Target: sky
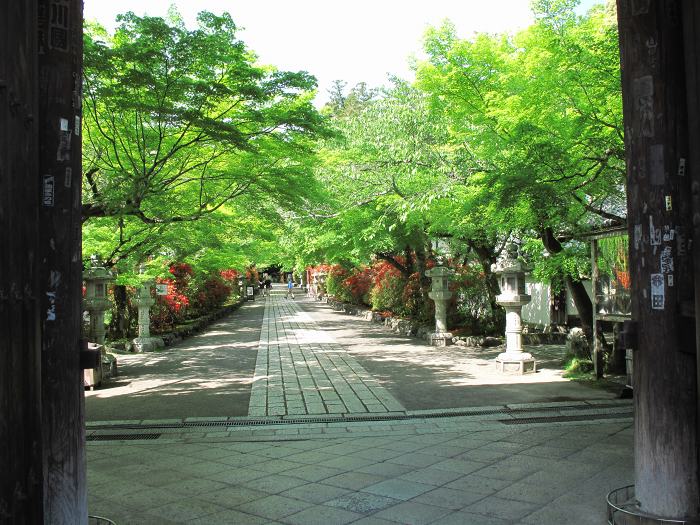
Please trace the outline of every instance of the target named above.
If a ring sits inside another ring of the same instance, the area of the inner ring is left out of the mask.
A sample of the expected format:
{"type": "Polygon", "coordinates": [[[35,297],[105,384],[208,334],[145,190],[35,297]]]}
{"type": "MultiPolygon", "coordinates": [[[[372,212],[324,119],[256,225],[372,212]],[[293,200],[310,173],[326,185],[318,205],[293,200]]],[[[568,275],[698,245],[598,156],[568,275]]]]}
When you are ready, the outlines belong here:
{"type": "MultiPolygon", "coordinates": [[[[420,56],[423,33],[430,26],[439,26],[444,19],[452,20],[460,37],[466,38],[477,32],[499,33],[516,31],[526,27],[533,21],[529,0],[356,0],[347,3],[334,0],[245,0],[119,0],[110,2],[105,0],[84,0],[84,13],[86,20],[96,20],[112,31],[117,13],[132,11],[138,15],[164,16],[171,4],[176,5],[188,25],[194,27],[197,12],[206,10],[219,14],[227,10],[241,31],[237,36],[258,55],[260,63],[275,65],[279,70],[308,71],[318,79],[319,87],[316,102],[320,105],[328,99],[327,92],[335,79],[346,81],[349,87],[365,81],[370,88],[386,84],[389,74],[411,80],[410,57],[420,56]]],[[[599,0],[582,0],[579,10],[583,12],[599,0]]]]}

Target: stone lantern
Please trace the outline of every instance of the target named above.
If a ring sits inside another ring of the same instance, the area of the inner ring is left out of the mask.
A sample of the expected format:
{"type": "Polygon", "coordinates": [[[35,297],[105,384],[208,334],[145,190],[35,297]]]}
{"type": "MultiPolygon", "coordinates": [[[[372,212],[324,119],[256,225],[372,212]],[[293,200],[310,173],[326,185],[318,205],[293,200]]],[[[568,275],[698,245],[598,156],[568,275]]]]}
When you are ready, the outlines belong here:
{"type": "Polygon", "coordinates": [[[429,343],[434,346],[446,346],[452,344],[452,334],[447,331],[447,304],[453,294],[449,289],[449,278],[454,274],[454,270],[441,266],[436,266],[425,272],[425,275],[431,278],[431,291],[427,294],[435,302],[435,332],[429,335],[429,343]]]}
{"type": "Polygon", "coordinates": [[[96,256],[91,257],[91,267],[84,271],[83,276],[86,288],[85,297],[83,301],[84,309],[89,312],[90,323],[87,336],[90,341],[102,345],[104,344],[105,338],[104,313],[111,308],[111,302],[107,297],[107,286],[115,280],[110,271],[104,267],[96,256]]]}
{"type": "Polygon", "coordinates": [[[506,351],[500,354],[496,360],[497,369],[502,372],[519,374],[532,373],[536,372],[536,363],[532,355],[523,351],[522,342],[522,333],[521,314],[523,305],[530,302],[532,296],[525,294],[525,273],[527,269],[524,263],[517,258],[517,247],[513,245],[508,245],[505,256],[492,267],[493,272],[498,276],[501,294],[496,297],[496,302],[506,309],[506,351]]]}
{"type": "Polygon", "coordinates": [[[89,313],[90,324],[86,335],[89,342],[93,345],[93,350],[99,351],[98,365],[94,368],[84,369],[84,385],[92,389],[101,384],[104,376],[102,364],[106,356],[104,346],[105,336],[104,313],[111,308],[111,303],[107,296],[107,286],[115,280],[110,271],[105,268],[96,256],[91,256],[91,267],[83,272],[83,277],[86,289],[82,307],[89,313]]]}
{"type": "MultiPolygon", "coordinates": [[[[155,300],[151,294],[151,288],[154,283],[150,280],[141,283],[136,292],[136,296],[133,302],[138,310],[138,337],[133,340],[133,347],[136,352],[152,351],[157,347],[162,347],[164,344],[161,338],[153,338],[150,334],[150,307],[155,304],[155,300]]],[[[144,274],[144,269],[141,265],[139,273],[144,274]]]]}

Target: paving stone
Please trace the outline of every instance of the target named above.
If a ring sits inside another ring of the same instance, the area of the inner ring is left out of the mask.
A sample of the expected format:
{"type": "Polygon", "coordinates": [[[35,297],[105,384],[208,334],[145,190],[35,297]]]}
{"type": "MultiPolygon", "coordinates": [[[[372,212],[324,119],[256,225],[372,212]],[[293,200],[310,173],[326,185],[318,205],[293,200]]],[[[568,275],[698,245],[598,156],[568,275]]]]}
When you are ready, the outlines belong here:
{"type": "Polygon", "coordinates": [[[289,515],[294,514],[312,506],[313,505],[299,500],[277,495],[270,496],[256,500],[241,505],[236,509],[252,515],[277,520],[289,515]]]}
{"type": "Polygon", "coordinates": [[[302,486],[296,487],[280,493],[280,495],[316,504],[324,503],[349,493],[348,489],[333,486],[321,483],[309,483],[302,486]]]}
{"type": "Polygon", "coordinates": [[[376,513],[375,516],[395,521],[407,525],[422,525],[432,523],[437,519],[450,513],[450,510],[413,501],[407,501],[376,513]]]}
{"type": "Polygon", "coordinates": [[[181,499],[162,506],[149,509],[147,513],[177,522],[186,522],[225,510],[225,508],[212,502],[196,499],[181,499]]]}
{"type": "Polygon", "coordinates": [[[541,507],[541,505],[536,504],[504,499],[493,496],[487,496],[487,497],[471,505],[467,506],[464,510],[477,514],[481,514],[511,521],[520,520],[541,507]]]}
{"type": "Polygon", "coordinates": [[[402,479],[388,479],[364,488],[362,492],[366,492],[405,501],[413,498],[419,495],[434,489],[434,487],[429,485],[402,479]]]}
{"type": "Polygon", "coordinates": [[[464,476],[460,473],[436,469],[429,467],[421,469],[412,470],[399,476],[400,478],[436,486],[442,486],[464,476]]]}
{"type": "Polygon", "coordinates": [[[339,474],[343,472],[343,470],[335,468],[328,467],[321,465],[308,465],[294,468],[285,471],[285,475],[299,478],[307,481],[316,482],[339,474]]]}
{"type": "Polygon", "coordinates": [[[275,474],[246,482],[247,487],[263,491],[272,494],[276,494],[300,485],[300,479],[279,474],[275,474]]]}
{"type": "Polygon", "coordinates": [[[483,494],[453,489],[444,487],[440,487],[420,495],[413,500],[415,501],[452,510],[459,510],[485,497],[483,494]]]}
{"type": "Polygon", "coordinates": [[[207,515],[201,518],[189,521],[192,525],[229,525],[233,524],[240,525],[261,525],[269,523],[269,520],[266,518],[255,516],[238,511],[236,510],[228,509],[217,513],[207,515]]]}
{"type": "Polygon", "coordinates": [[[205,501],[209,501],[228,508],[233,508],[247,502],[263,498],[269,496],[269,493],[251,488],[246,486],[231,486],[218,490],[200,494],[197,498],[205,501]]]}
{"type": "Polygon", "coordinates": [[[325,479],[323,483],[352,490],[359,490],[365,487],[375,484],[380,481],[387,479],[383,476],[358,472],[348,472],[325,479]]]}
{"type": "Polygon", "coordinates": [[[326,506],[314,506],[284,518],[284,522],[294,525],[326,525],[330,524],[339,525],[344,525],[355,521],[363,515],[340,508],[334,508],[326,506]]]}
{"type": "Polygon", "coordinates": [[[371,513],[383,509],[401,502],[401,500],[393,498],[365,492],[353,492],[326,502],[325,505],[343,508],[350,511],[363,514],[371,513]]]}

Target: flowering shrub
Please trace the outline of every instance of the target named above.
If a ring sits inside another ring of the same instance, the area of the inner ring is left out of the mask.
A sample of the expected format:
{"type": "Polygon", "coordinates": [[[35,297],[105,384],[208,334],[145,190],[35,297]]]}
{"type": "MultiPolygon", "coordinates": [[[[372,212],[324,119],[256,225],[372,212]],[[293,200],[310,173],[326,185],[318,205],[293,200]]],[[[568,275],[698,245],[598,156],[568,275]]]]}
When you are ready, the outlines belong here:
{"type": "Polygon", "coordinates": [[[363,304],[370,305],[370,293],[373,283],[373,270],[369,267],[362,266],[353,270],[343,283],[348,291],[350,297],[350,301],[358,305],[363,304]]]}
{"type": "Polygon", "coordinates": [[[223,270],[210,274],[197,273],[192,266],[186,263],[175,263],[170,266],[169,272],[173,277],[156,279],[157,283],[167,285],[167,295],[156,296],[156,302],[151,308],[150,313],[152,329],[156,332],[162,332],[172,329],[175,325],[183,323],[188,317],[201,315],[219,308],[224,304],[229,297],[239,275],[237,271],[232,269],[223,270]]]}
{"type": "MultiPolygon", "coordinates": [[[[168,288],[168,293],[163,296],[156,296],[156,302],[150,309],[151,326],[154,331],[165,331],[170,329],[175,325],[182,322],[186,317],[190,303],[189,299],[178,286],[178,281],[172,278],[166,279],[157,279],[158,284],[167,284],[168,288]]],[[[180,279],[181,287],[186,281],[180,279]]]]}
{"type": "Polygon", "coordinates": [[[333,265],[329,271],[326,280],[326,290],[328,294],[335,297],[336,299],[347,302],[352,302],[352,297],[349,289],[345,284],[345,280],[350,276],[350,271],[344,268],[340,265],[333,265]]]}
{"type": "Polygon", "coordinates": [[[373,264],[373,286],[370,292],[370,299],[373,310],[382,311],[389,311],[400,315],[404,314],[403,293],[406,282],[400,271],[385,261],[381,261],[373,264]]]}
{"type": "Polygon", "coordinates": [[[226,283],[222,277],[213,274],[204,280],[199,282],[194,286],[193,294],[196,299],[194,304],[198,311],[202,313],[220,308],[228,298],[232,291],[232,286],[226,283]]]}
{"type": "Polygon", "coordinates": [[[236,283],[239,276],[240,275],[238,271],[234,269],[227,269],[223,270],[220,270],[219,273],[222,279],[228,283],[236,283]]]}

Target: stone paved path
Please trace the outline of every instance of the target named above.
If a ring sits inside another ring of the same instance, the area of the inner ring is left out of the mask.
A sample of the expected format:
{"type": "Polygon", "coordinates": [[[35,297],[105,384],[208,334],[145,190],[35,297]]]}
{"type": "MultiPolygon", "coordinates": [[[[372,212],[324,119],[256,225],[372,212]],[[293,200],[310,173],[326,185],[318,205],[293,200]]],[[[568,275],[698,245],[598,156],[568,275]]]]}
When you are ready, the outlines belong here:
{"type": "Polygon", "coordinates": [[[351,356],[339,345],[327,331],[321,330],[306,312],[302,311],[294,300],[285,298],[280,294],[273,294],[266,300],[255,371],[249,406],[249,416],[366,413],[405,411],[404,407],[384,388],[351,356]]]}
{"type": "Polygon", "coordinates": [[[361,525],[431,524],[444,525],[598,525],[605,522],[605,495],[611,490],[629,484],[633,479],[631,402],[600,402],[596,405],[563,403],[535,404],[506,413],[489,411],[468,416],[416,417],[383,421],[290,422],[213,427],[206,420],[186,428],[167,428],[157,425],[130,430],[139,434],[125,441],[126,428],[107,428],[88,431],[102,434],[104,440],[87,442],[89,513],[110,518],[120,525],[216,524],[361,525]],[[157,439],[145,439],[149,431],[157,439]]]}

